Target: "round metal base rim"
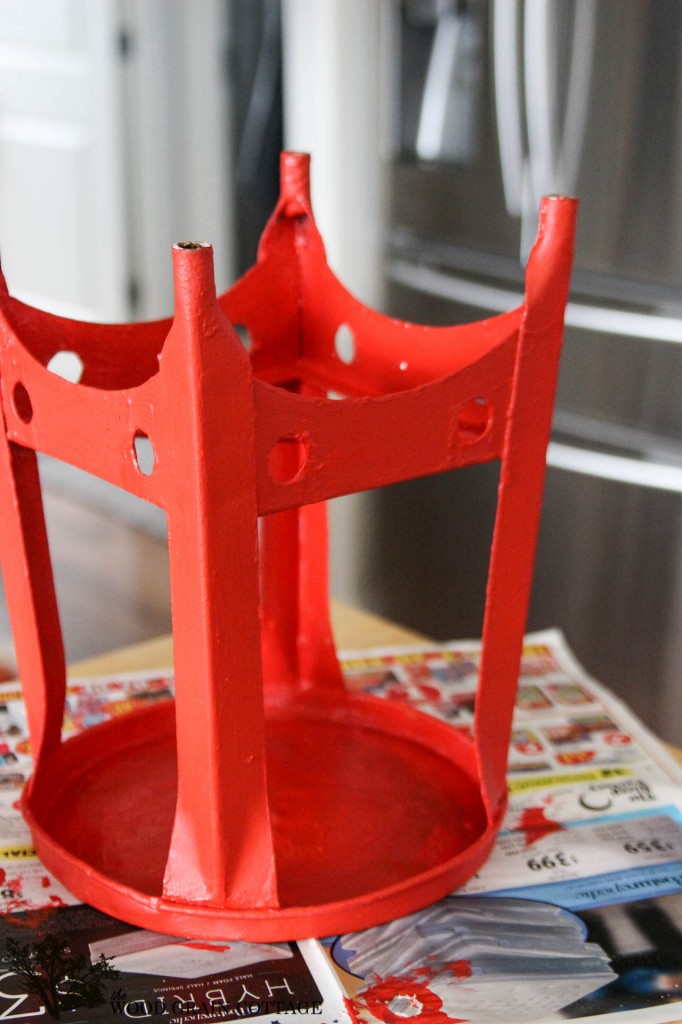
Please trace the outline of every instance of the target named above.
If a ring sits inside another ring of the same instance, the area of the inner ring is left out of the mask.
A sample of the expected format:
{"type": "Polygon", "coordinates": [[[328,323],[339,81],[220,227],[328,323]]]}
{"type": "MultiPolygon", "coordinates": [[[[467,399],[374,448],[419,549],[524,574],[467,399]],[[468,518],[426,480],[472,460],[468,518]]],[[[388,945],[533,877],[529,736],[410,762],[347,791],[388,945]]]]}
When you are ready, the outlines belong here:
{"type": "Polygon", "coordinates": [[[446,896],[459,887],[479,869],[489,855],[501,822],[501,814],[471,846],[450,861],[392,887],[337,902],[313,906],[276,908],[236,907],[220,907],[176,902],[131,889],[100,873],[58,844],[34,820],[28,800],[23,802],[23,812],[29,824],[39,858],[74,896],[101,911],[139,927],[183,937],[239,939],[250,941],[293,941],[357,931],[412,913],[446,896]]]}

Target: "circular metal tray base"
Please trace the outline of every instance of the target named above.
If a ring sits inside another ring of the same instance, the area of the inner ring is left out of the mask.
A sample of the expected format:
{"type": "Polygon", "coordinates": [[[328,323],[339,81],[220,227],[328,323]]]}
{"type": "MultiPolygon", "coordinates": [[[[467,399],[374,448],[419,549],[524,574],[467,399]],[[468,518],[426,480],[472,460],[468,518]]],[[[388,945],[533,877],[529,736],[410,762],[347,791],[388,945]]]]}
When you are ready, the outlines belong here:
{"type": "Polygon", "coordinates": [[[363,928],[412,911],[446,894],[472,874],[487,856],[499,823],[488,824],[482,803],[471,742],[444,723],[406,707],[363,695],[349,695],[347,699],[312,697],[269,708],[266,713],[266,756],[269,804],[278,884],[279,907],[224,907],[171,900],[163,896],[163,879],[175,809],[177,769],[173,702],[158,705],[94,727],[65,742],[26,791],[24,806],[41,859],[74,894],[105,912],[141,926],[179,935],[273,940],[301,938],[363,928]]]}

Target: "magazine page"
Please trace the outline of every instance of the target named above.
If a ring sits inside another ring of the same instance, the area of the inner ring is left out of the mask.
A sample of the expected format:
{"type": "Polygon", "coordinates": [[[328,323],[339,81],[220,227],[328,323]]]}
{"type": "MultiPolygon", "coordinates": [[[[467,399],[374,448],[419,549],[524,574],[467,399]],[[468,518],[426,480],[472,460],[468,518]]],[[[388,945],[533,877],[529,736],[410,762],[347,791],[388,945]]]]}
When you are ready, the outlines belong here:
{"type": "MultiPolygon", "coordinates": [[[[466,1020],[482,1024],[565,1020],[676,1021],[682,1018],[682,771],[666,751],[621,702],[581,670],[558,632],[529,635],[524,648],[509,757],[509,807],[501,834],[487,863],[457,894],[406,918],[359,933],[340,936],[322,943],[360,1019],[398,1022],[406,1017],[427,1021],[466,1020]]],[[[389,699],[403,700],[471,734],[480,644],[455,644],[347,653],[344,663],[350,684],[389,699]]]]}

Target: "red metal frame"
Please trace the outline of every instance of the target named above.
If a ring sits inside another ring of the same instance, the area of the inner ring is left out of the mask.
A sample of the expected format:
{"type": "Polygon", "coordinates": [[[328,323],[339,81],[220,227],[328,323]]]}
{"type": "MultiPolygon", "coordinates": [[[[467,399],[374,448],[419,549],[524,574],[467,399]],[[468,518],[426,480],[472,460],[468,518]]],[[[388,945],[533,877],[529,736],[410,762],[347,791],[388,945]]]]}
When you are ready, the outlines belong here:
{"type": "Polygon", "coordinates": [[[134,325],[94,325],[66,320],[26,307],[3,292],[0,302],[0,365],[3,426],[0,448],[0,553],[36,764],[22,802],[42,860],[78,897],[133,923],[181,935],[284,939],[353,930],[414,910],[460,885],[486,858],[504,813],[506,756],[530,582],[574,234],[576,201],[557,197],[543,200],[538,239],[528,263],[524,305],[507,314],[457,328],[429,328],[391,320],[358,304],[330,272],[310,206],[307,156],[283,153],[281,197],[261,241],[257,264],[229,292],[216,299],[210,246],[192,242],[173,246],[176,305],[174,320],[134,325]],[[426,715],[344,689],[328,620],[326,498],[495,458],[502,464],[486,603],[474,742],[426,715]],[[150,708],[61,742],[65,688],[64,657],[34,451],[62,459],[165,508],[168,522],[176,689],[175,704],[150,708]],[[76,351],[84,364],[80,383],[68,383],[47,370],[48,361],[58,350],[76,351]],[[149,437],[155,454],[154,471],[145,475],[136,463],[135,438],[149,437]],[[247,327],[252,345],[248,355],[231,323],[247,327]],[[338,329],[353,346],[337,352],[338,329]]]}

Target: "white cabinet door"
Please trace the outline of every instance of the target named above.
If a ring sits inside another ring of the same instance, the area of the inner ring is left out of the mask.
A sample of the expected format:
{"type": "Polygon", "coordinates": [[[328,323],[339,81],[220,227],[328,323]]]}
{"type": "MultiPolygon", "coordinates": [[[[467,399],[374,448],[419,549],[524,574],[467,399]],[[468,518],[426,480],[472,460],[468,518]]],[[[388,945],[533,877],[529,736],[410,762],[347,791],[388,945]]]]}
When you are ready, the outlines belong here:
{"type": "MultiPolygon", "coordinates": [[[[230,243],[230,123],[226,75],[227,23],[225,0],[98,0],[0,0],[0,257],[11,293],[31,304],[65,316],[88,321],[124,321],[169,315],[174,307],[170,244],[191,237],[214,243],[217,285],[222,291],[230,283],[234,264],[230,243]]],[[[109,513],[160,533],[164,527],[160,511],[54,460],[41,461],[43,482],[105,507],[109,513]]]]}
{"type": "Polygon", "coordinates": [[[123,126],[121,99],[120,35],[115,0],[0,0],[0,252],[10,291],[26,301],[62,314],[88,320],[117,320],[128,318],[129,265],[126,255],[123,126]]]}
{"type": "Polygon", "coordinates": [[[171,243],[188,238],[204,238],[214,244],[218,287],[222,290],[230,283],[234,263],[231,248],[231,132],[227,78],[227,6],[222,0],[61,0],[0,0],[0,255],[11,292],[29,303],[69,316],[89,320],[147,319],[172,312],[171,243]]]}
{"type": "Polygon", "coordinates": [[[191,239],[211,242],[214,248],[217,290],[224,291],[233,279],[232,221],[233,207],[231,146],[233,137],[229,97],[228,25],[226,0],[120,0],[128,52],[124,70],[124,93],[131,277],[134,282],[134,318],[147,319],[171,315],[173,302],[170,250],[172,243],[191,239]]]}

